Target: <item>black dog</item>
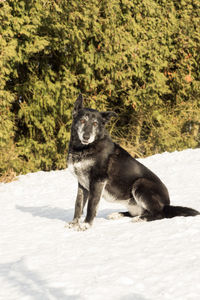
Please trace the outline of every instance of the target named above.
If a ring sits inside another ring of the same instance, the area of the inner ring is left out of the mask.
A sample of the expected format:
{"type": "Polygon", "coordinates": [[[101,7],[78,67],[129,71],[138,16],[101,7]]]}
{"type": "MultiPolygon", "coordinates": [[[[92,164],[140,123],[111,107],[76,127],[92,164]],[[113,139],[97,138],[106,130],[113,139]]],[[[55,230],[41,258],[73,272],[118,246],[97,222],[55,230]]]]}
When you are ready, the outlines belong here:
{"type": "Polygon", "coordinates": [[[69,146],[68,161],[68,166],[78,179],[78,192],[75,207],[75,212],[73,221],[68,224],[68,227],[73,227],[78,230],[86,230],[92,223],[96,215],[98,204],[102,196],[109,201],[117,201],[123,204],[127,207],[128,211],[123,213],[116,213],[110,217],[115,218],[121,216],[132,216],[134,221],[149,221],[177,216],[197,216],[199,212],[189,208],[170,206],[170,201],[168,191],[166,187],[156,175],[135,159],[128,153],[118,145],[112,141],[105,129],[105,123],[116,113],[110,112],[101,112],[88,108],[83,108],[82,102],[84,102],[80,94],[75,103],[73,114],[73,121],[71,131],[71,138],[69,146]],[[84,223],[80,222],[84,206],[88,200],[87,213],[84,223]]]}

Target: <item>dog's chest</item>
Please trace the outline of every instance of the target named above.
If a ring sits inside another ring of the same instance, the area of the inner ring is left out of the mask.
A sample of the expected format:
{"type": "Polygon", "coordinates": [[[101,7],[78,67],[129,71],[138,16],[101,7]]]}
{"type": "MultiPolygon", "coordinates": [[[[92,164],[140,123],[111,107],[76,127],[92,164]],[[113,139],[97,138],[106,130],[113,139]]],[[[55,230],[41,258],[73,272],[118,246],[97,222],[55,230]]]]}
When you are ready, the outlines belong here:
{"type": "Polygon", "coordinates": [[[68,167],[71,173],[76,176],[79,182],[85,189],[89,190],[89,185],[91,168],[94,166],[94,160],[92,159],[88,159],[86,158],[79,161],[73,160],[72,157],[69,157],[68,162],[68,167]]]}

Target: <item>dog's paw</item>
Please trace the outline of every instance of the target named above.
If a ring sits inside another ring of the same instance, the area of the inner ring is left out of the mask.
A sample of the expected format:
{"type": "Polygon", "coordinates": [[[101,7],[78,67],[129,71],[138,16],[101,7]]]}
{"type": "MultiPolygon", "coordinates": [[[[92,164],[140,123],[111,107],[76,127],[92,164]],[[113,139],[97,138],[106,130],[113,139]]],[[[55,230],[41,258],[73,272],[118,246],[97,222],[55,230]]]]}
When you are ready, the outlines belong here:
{"type": "Polygon", "coordinates": [[[79,225],[77,231],[85,231],[91,227],[92,226],[88,223],[86,222],[82,222],[84,223],[79,223],[79,225]]]}
{"type": "Polygon", "coordinates": [[[119,212],[115,212],[110,214],[106,217],[111,220],[115,220],[119,219],[123,217],[123,214],[119,212]]]}
{"type": "Polygon", "coordinates": [[[80,222],[76,220],[77,221],[71,221],[73,222],[66,223],[65,228],[72,229],[76,231],[84,231],[88,229],[89,229],[90,225],[90,224],[86,222],[80,223],[80,222]]]}
{"type": "Polygon", "coordinates": [[[133,217],[132,220],[133,223],[141,222],[145,222],[146,221],[145,217],[137,216],[135,217],[133,217]]]}
{"type": "Polygon", "coordinates": [[[65,224],[65,228],[72,229],[77,229],[78,228],[80,223],[79,222],[78,220],[74,220],[65,224]]]}

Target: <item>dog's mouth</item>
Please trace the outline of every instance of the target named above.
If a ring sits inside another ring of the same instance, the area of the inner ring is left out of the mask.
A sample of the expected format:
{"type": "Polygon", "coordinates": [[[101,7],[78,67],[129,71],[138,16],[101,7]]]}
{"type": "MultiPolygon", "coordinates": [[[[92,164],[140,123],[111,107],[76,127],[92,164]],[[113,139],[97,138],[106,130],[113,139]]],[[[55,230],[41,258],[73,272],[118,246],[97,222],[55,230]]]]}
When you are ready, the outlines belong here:
{"type": "Polygon", "coordinates": [[[90,139],[81,138],[80,140],[83,145],[87,145],[93,143],[95,139],[92,137],[88,138],[90,139]]]}
{"type": "Polygon", "coordinates": [[[83,140],[85,139],[81,140],[81,143],[85,145],[88,145],[89,144],[89,140],[83,140]]]}

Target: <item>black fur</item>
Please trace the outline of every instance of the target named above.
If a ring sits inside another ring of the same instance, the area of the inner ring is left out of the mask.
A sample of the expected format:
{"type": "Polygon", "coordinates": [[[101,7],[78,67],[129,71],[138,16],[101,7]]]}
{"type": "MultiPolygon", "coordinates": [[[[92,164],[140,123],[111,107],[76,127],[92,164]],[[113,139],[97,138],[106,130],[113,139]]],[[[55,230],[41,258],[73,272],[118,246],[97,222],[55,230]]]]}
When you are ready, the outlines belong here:
{"type": "Polygon", "coordinates": [[[83,98],[80,94],[74,105],[73,117],[73,121],[71,129],[71,137],[69,146],[68,161],[69,167],[76,176],[78,180],[78,190],[73,221],[67,225],[70,227],[74,227],[79,230],[85,230],[91,225],[96,215],[98,204],[102,195],[106,199],[110,201],[119,201],[128,207],[128,211],[120,215],[129,216],[127,215],[138,217],[137,219],[147,221],[178,216],[194,216],[200,214],[195,210],[188,208],[170,206],[170,201],[168,191],[166,187],[156,175],[135,159],[127,152],[122,148],[111,140],[105,128],[106,122],[116,113],[110,112],[101,112],[88,108],[83,108],[83,98]],[[80,219],[85,205],[88,200],[87,213],[84,223],[80,223],[80,219]]]}

